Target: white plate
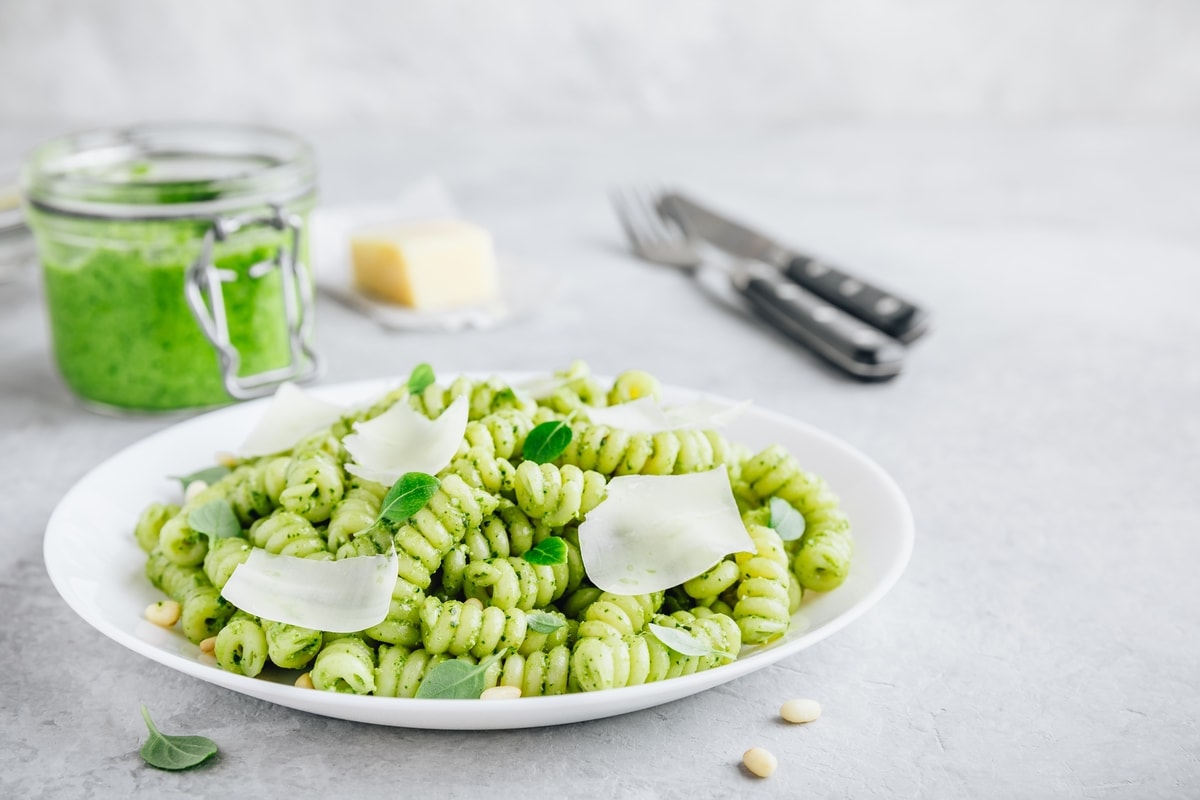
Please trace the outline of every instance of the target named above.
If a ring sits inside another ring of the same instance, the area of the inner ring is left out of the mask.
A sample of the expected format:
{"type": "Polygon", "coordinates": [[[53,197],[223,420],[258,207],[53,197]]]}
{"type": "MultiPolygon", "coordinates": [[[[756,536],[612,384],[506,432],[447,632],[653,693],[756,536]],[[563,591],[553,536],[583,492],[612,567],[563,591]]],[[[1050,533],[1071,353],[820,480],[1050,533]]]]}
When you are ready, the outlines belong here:
{"type": "MultiPolygon", "coordinates": [[[[254,697],[320,715],[392,726],[440,729],[500,729],[552,725],[613,716],[669,702],[743,676],[803,650],[846,626],[878,601],[898,579],[910,557],[915,532],[908,503],[894,481],[869,458],[838,439],[781,415],[751,407],[728,428],[728,437],[757,449],[778,442],[795,455],[805,468],[825,477],[840,497],[854,528],[856,548],[852,571],[844,584],[832,593],[807,596],[785,638],[713,670],[641,686],[552,697],[531,697],[509,702],[466,700],[422,700],[334,694],[224,672],[177,631],[159,628],[142,619],[143,608],[162,597],[143,576],[145,556],[132,537],[132,529],[142,509],[151,502],[179,501],[179,485],[163,476],[186,474],[211,463],[215,449],[234,450],[255,422],[267,400],[260,400],[206,414],[179,424],[132,445],[93,469],[64,496],[48,522],[43,553],[51,581],[72,609],[101,633],[138,653],[181,672],[254,697]]],[[[400,381],[372,381],[315,389],[314,393],[336,402],[351,403],[374,398],[400,381]]],[[[678,403],[695,397],[694,392],[667,388],[664,400],[678,403]]],[[[503,375],[513,381],[529,376],[503,375]]]]}

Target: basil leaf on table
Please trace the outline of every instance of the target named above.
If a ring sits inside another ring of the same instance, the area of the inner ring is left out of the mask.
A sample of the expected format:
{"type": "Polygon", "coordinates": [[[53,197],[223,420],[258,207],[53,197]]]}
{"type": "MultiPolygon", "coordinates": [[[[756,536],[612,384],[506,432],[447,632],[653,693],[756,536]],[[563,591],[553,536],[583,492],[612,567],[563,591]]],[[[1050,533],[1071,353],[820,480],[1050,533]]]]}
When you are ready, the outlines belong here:
{"type": "Polygon", "coordinates": [[[149,731],[149,737],[139,751],[141,757],[149,765],[162,770],[182,770],[197,766],[219,752],[216,745],[211,739],[200,736],[168,736],[161,733],[154,724],[145,705],[141,705],[141,713],[149,731]]]}

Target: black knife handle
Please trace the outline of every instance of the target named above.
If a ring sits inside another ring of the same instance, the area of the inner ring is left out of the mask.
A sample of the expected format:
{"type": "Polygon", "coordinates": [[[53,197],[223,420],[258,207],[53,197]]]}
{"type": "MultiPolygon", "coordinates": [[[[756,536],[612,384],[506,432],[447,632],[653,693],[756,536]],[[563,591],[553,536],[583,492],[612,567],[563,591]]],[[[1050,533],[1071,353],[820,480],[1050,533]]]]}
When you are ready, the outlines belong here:
{"type": "Polygon", "coordinates": [[[887,380],[899,374],[903,365],[904,349],[898,342],[825,302],[796,284],[785,280],[751,276],[739,282],[740,291],[757,311],[776,328],[804,345],[839,368],[862,380],[887,380]]]}
{"type": "Polygon", "coordinates": [[[826,301],[902,342],[908,343],[916,339],[928,329],[928,313],[910,302],[854,276],[849,275],[823,261],[797,254],[783,271],[793,281],[826,301]]]}

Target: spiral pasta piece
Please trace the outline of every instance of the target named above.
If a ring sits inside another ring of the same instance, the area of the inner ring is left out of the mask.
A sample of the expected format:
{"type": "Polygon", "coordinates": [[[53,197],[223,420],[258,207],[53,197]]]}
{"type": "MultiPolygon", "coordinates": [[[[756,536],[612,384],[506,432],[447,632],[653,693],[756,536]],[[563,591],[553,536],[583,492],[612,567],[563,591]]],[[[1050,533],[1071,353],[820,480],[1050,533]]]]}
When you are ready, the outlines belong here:
{"type": "Polygon", "coordinates": [[[269,660],[278,666],[287,669],[299,669],[311,662],[322,648],[323,638],[321,631],[280,622],[264,621],[263,629],[266,640],[269,660]]]}
{"type": "Polygon", "coordinates": [[[265,634],[262,628],[254,618],[243,614],[238,614],[225,625],[216,636],[214,655],[222,669],[251,677],[258,675],[267,662],[269,649],[265,634]]]}
{"type": "Polygon", "coordinates": [[[536,411],[536,403],[530,399],[520,395],[498,378],[490,378],[483,380],[460,377],[452,382],[447,389],[434,384],[420,392],[412,394],[409,401],[412,407],[432,419],[437,417],[460,396],[466,397],[468,401],[468,420],[479,420],[491,414],[510,409],[531,415],[536,411]]]}
{"type": "Polygon", "coordinates": [[[464,435],[464,444],[466,449],[481,448],[500,458],[510,459],[521,452],[526,438],[536,423],[531,415],[517,409],[504,409],[468,423],[464,435]]]}
{"type": "Polygon", "coordinates": [[[790,626],[789,561],[783,542],[774,530],[763,525],[749,524],[747,528],[755,548],[755,553],[739,553],[734,556],[741,578],[736,587],[736,603],[733,609],[733,617],[740,629],[742,640],[749,644],[763,643],[782,636],[790,626]]]}
{"type": "Polygon", "coordinates": [[[566,565],[534,565],[519,557],[487,559],[469,562],[464,571],[464,590],[467,596],[476,598],[486,605],[506,609],[518,608],[527,611],[548,605],[562,596],[566,589],[567,575],[566,565]]]}
{"type": "Polygon", "coordinates": [[[838,500],[824,480],[801,469],[793,457],[778,445],[772,445],[743,463],[735,492],[748,500],[759,503],[772,496],[778,496],[793,505],[805,518],[805,531],[797,546],[793,557],[792,568],[802,587],[816,591],[830,591],[841,584],[848,573],[853,553],[853,539],[848,520],[839,508],[838,500]]]}
{"type": "Polygon", "coordinates": [[[588,637],[629,636],[642,632],[661,607],[665,597],[662,592],[636,595],[620,595],[604,592],[583,611],[579,631],[579,637],[588,637]]]}
{"type": "Polygon", "coordinates": [[[661,398],[661,384],[653,375],[641,370],[628,370],[618,375],[607,395],[608,404],[613,405],[643,398],[651,398],[657,401],[661,398]]]}
{"type": "Polygon", "coordinates": [[[286,458],[258,460],[253,463],[240,465],[218,482],[217,486],[223,493],[241,524],[245,526],[270,513],[278,502],[279,496],[277,491],[273,496],[270,489],[279,488],[276,484],[267,482],[267,476],[273,465],[277,471],[280,463],[285,467],[291,461],[286,458]]]}
{"type": "Polygon", "coordinates": [[[150,554],[146,566],[146,576],[156,588],[181,605],[181,629],[190,642],[197,643],[215,634],[230,618],[236,610],[234,606],[223,599],[201,568],[190,566],[181,566],[174,563],[161,552],[156,550],[150,554]]]}
{"type": "Polygon", "coordinates": [[[411,698],[415,696],[424,677],[435,665],[451,659],[443,654],[432,655],[423,649],[411,650],[402,646],[381,645],[378,654],[378,664],[374,670],[375,694],[379,696],[411,698]]]}
{"type": "Polygon", "coordinates": [[[557,645],[545,651],[537,651],[526,654],[514,653],[501,658],[500,662],[492,666],[485,677],[485,685],[489,687],[499,685],[518,687],[524,697],[562,695],[569,691],[570,679],[571,649],[564,645],[557,645]]]}
{"type": "Polygon", "coordinates": [[[251,526],[249,533],[250,540],[254,545],[274,554],[322,560],[333,560],[334,555],[327,550],[325,540],[312,524],[304,517],[296,513],[280,510],[268,517],[258,521],[251,526]]]}
{"type": "Polygon", "coordinates": [[[234,570],[248,559],[253,548],[248,541],[239,537],[231,537],[216,540],[210,547],[203,563],[203,571],[216,589],[222,589],[232,575],[234,570]]]}
{"type": "MultiPolygon", "coordinates": [[[[591,407],[599,407],[607,404],[606,389],[591,373],[585,361],[576,360],[566,369],[553,372],[550,381],[550,387],[547,393],[539,399],[539,407],[562,416],[591,407]]],[[[540,418],[537,422],[546,421],[540,418]]]]}
{"type": "Polygon", "coordinates": [[[369,694],[375,691],[375,652],[361,639],[354,636],[343,636],[327,641],[317,654],[310,675],[315,689],[351,694],[369,694]]]}
{"type": "Polygon", "coordinates": [[[570,464],[560,467],[550,464],[539,464],[529,461],[524,461],[518,466],[515,483],[517,504],[528,516],[541,518],[550,527],[560,527],[570,522],[579,520],[603,500],[606,494],[606,481],[603,475],[592,470],[584,471],[570,464]]]}
{"type": "Polygon", "coordinates": [[[442,479],[438,490],[426,505],[395,533],[394,541],[399,559],[399,575],[421,589],[428,589],[432,581],[432,577],[454,545],[462,541],[469,531],[478,530],[486,516],[496,510],[499,502],[495,497],[469,486],[460,477],[448,475],[442,479]]]}
{"type": "Polygon", "coordinates": [[[739,453],[716,431],[684,429],[649,433],[621,430],[598,424],[578,423],[572,427],[572,441],[560,458],[561,463],[574,465],[582,469],[593,470],[606,476],[639,474],[666,475],[705,471],[734,460],[739,453]]]}
{"type": "Polygon", "coordinates": [[[323,450],[316,450],[293,458],[287,469],[286,484],[279,497],[281,507],[314,523],[328,520],[335,505],[342,499],[345,490],[342,467],[338,460],[323,450]]]}
{"type": "Polygon", "coordinates": [[[193,529],[189,523],[190,511],[200,506],[187,503],[179,513],[165,521],[159,530],[159,538],[156,549],[172,562],[181,566],[198,566],[202,563],[209,547],[209,537],[193,529]]]}
{"type": "Polygon", "coordinates": [[[723,593],[737,583],[740,576],[740,571],[736,562],[728,559],[724,559],[705,572],[685,582],[682,586],[686,594],[702,605],[709,605],[723,593]]]}
{"type": "Polygon", "coordinates": [[[480,658],[505,649],[518,649],[524,642],[528,629],[525,612],[517,608],[485,607],[473,601],[463,602],[455,600],[442,601],[435,597],[427,597],[420,611],[422,639],[425,650],[432,654],[448,653],[455,656],[469,655],[480,658]]]}
{"type": "Polygon", "coordinates": [[[351,481],[342,498],[332,509],[326,533],[327,548],[334,553],[355,534],[372,526],[378,517],[387,488],[376,482],[356,478],[351,481]]]}
{"type": "Polygon", "coordinates": [[[389,644],[413,647],[421,642],[421,622],[420,611],[425,598],[424,591],[397,577],[387,615],[380,623],[365,630],[366,635],[377,641],[389,644]]]}
{"type": "Polygon", "coordinates": [[[441,473],[443,477],[448,474],[454,474],[461,478],[469,485],[493,494],[508,493],[513,489],[517,469],[505,458],[497,455],[489,448],[482,446],[476,446],[470,448],[455,458],[449,466],[441,473]]]}
{"type": "Polygon", "coordinates": [[[159,544],[161,530],[166,521],[177,515],[180,510],[179,506],[172,504],[164,504],[155,502],[146,507],[139,517],[134,529],[134,536],[140,548],[147,553],[152,552],[159,544]]]}
{"type": "Polygon", "coordinates": [[[540,520],[533,519],[511,501],[501,499],[495,512],[483,522],[479,529],[469,531],[463,539],[470,559],[480,560],[492,557],[505,557],[524,554],[537,542],[550,535],[550,527],[540,520]]]}

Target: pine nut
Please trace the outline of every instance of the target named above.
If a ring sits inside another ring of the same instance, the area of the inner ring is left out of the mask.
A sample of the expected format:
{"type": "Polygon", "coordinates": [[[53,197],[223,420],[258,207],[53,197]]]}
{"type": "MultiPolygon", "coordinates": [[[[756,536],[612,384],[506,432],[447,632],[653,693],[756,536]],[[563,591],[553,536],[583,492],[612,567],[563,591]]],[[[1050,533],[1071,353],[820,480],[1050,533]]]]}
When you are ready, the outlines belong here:
{"type": "Polygon", "coordinates": [[[470,605],[475,607],[481,611],[484,607],[482,601],[475,597],[471,597],[464,601],[463,605],[466,606],[470,605]]]}
{"type": "Polygon", "coordinates": [[[759,747],[753,747],[745,752],[743,756],[743,763],[751,773],[759,777],[766,778],[773,774],[778,764],[776,757],[768,751],[759,747]]]}
{"type": "Polygon", "coordinates": [[[200,479],[189,483],[184,492],[184,499],[185,503],[190,503],[202,492],[208,488],[208,484],[200,479]]]}
{"type": "Polygon", "coordinates": [[[144,611],[144,617],[152,623],[165,628],[172,627],[179,619],[181,615],[181,607],[179,603],[173,600],[165,600],[150,604],[144,611]]]}
{"type": "Polygon", "coordinates": [[[239,465],[239,460],[237,456],[228,452],[221,451],[215,454],[215,460],[220,465],[232,469],[239,465]]]}
{"type": "Polygon", "coordinates": [[[199,648],[203,653],[212,654],[215,650],[217,638],[215,635],[202,640],[199,644],[199,648]]]}
{"type": "Polygon", "coordinates": [[[499,685],[485,690],[481,695],[481,699],[487,700],[510,699],[520,698],[522,693],[520,687],[505,685],[499,685]]]}
{"type": "Polygon", "coordinates": [[[296,680],[294,685],[299,688],[310,689],[314,688],[310,673],[307,672],[300,675],[296,680]]]}
{"type": "Polygon", "coordinates": [[[811,722],[819,718],[821,714],[821,706],[817,701],[810,699],[796,698],[785,701],[780,710],[780,714],[783,719],[792,723],[806,723],[811,722]]]}

